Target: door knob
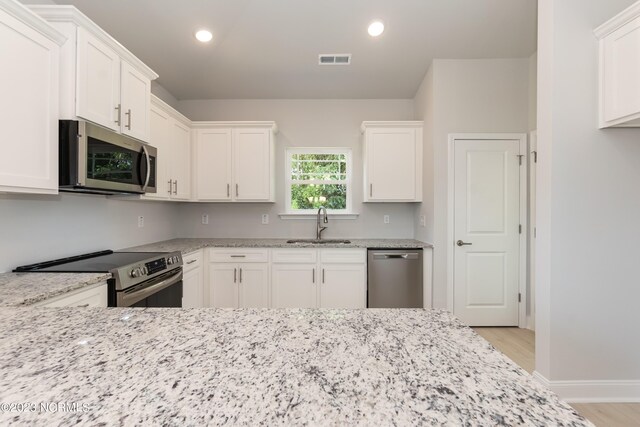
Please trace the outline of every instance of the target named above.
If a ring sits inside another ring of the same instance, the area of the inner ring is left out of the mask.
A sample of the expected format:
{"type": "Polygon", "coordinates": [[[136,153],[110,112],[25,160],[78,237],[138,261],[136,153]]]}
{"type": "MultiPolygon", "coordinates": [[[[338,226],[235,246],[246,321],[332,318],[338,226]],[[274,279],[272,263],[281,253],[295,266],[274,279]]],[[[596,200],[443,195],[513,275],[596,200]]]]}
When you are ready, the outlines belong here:
{"type": "Polygon", "coordinates": [[[457,246],[461,247],[464,246],[469,246],[473,244],[471,243],[467,243],[461,240],[459,240],[456,242],[457,246]]]}

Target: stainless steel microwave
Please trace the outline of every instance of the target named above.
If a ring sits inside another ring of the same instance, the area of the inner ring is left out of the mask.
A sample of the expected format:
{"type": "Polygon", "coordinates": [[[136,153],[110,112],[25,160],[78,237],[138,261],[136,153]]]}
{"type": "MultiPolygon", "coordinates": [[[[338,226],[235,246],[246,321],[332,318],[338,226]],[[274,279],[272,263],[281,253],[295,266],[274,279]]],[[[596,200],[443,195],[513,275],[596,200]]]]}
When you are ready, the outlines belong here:
{"type": "Polygon", "coordinates": [[[89,193],[94,194],[133,194],[156,193],[157,149],[141,142],[85,121],[61,120],[59,124],[59,183],[60,191],[89,193]]]}

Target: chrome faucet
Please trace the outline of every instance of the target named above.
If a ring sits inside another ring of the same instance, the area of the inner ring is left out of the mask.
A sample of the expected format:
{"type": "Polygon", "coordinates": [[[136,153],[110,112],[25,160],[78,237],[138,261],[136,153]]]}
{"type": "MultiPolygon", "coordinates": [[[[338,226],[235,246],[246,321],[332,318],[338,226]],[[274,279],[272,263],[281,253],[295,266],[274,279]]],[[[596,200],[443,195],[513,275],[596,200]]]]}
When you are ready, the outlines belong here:
{"type": "Polygon", "coordinates": [[[317,218],[317,231],[316,238],[317,240],[321,240],[321,233],[328,227],[324,226],[321,226],[321,215],[323,215],[323,222],[324,224],[328,224],[328,219],[326,207],[322,206],[318,209],[317,218]]]}

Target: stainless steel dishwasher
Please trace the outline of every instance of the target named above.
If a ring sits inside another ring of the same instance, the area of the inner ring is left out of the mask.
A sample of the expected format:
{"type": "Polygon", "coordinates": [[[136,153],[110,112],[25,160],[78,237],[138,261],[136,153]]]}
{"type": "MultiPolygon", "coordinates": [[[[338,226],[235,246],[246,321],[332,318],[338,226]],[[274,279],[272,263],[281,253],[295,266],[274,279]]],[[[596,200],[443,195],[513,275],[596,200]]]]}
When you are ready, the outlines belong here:
{"type": "Polygon", "coordinates": [[[423,249],[401,249],[385,250],[369,249],[368,254],[368,294],[367,299],[369,308],[423,308],[423,249]]]}

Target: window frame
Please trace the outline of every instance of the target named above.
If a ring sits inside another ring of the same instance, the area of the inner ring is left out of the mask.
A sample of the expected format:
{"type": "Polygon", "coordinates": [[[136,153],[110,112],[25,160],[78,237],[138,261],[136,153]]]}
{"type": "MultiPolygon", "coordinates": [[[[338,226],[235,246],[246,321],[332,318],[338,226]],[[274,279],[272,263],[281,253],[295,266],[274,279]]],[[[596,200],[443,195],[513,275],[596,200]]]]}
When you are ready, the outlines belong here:
{"type": "Polygon", "coordinates": [[[349,215],[353,213],[353,208],[352,201],[353,197],[352,193],[353,189],[353,161],[352,157],[353,149],[346,147],[289,147],[285,149],[285,182],[286,196],[285,194],[286,213],[296,215],[314,214],[318,211],[314,209],[292,209],[291,205],[292,199],[292,185],[299,182],[292,179],[292,169],[291,167],[292,155],[297,154],[330,154],[345,155],[346,159],[346,181],[329,181],[328,184],[342,184],[346,185],[346,209],[327,209],[328,214],[349,215]]]}

